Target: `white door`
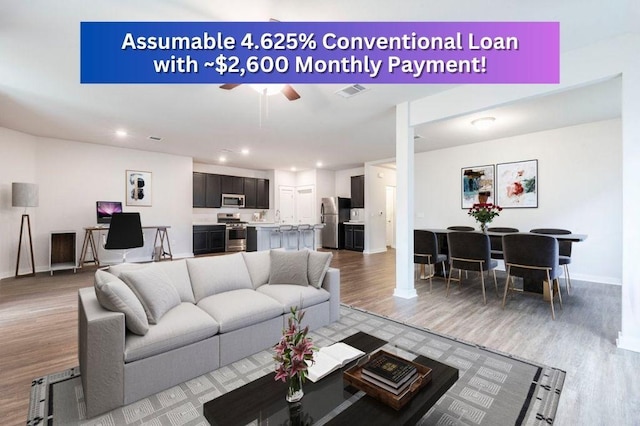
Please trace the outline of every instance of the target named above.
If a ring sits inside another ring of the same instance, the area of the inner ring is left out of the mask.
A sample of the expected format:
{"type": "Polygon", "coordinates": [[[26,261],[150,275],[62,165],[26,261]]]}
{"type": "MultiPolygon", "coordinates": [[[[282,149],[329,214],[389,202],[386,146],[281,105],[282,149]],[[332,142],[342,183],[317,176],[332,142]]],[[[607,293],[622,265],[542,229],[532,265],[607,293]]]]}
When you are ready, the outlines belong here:
{"type": "Polygon", "coordinates": [[[308,224],[316,224],[315,194],[314,187],[312,186],[296,187],[296,213],[297,223],[308,224]]]}
{"type": "Polygon", "coordinates": [[[395,248],[395,202],[396,188],[392,186],[387,186],[386,189],[386,245],[395,248]]]}
{"type": "Polygon", "coordinates": [[[283,186],[279,186],[279,205],[278,209],[279,213],[279,223],[294,223],[295,216],[294,187],[283,186]]]}

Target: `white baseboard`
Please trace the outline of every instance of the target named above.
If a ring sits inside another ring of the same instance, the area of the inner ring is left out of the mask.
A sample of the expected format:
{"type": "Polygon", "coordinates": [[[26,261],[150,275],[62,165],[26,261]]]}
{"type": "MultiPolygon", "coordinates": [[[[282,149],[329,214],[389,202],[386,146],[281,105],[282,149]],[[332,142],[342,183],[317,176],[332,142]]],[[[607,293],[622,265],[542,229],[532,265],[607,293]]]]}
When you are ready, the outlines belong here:
{"type": "Polygon", "coordinates": [[[618,337],[616,340],[618,348],[632,351],[636,352],[640,352],[640,338],[633,337],[623,336],[622,332],[619,332],[618,337]]]}
{"type": "Polygon", "coordinates": [[[387,251],[387,247],[383,248],[371,250],[364,251],[363,254],[370,254],[383,253],[387,251]]]}
{"type": "Polygon", "coordinates": [[[417,298],[417,293],[415,289],[416,288],[408,289],[401,289],[395,288],[393,296],[402,298],[407,299],[417,298]]]}

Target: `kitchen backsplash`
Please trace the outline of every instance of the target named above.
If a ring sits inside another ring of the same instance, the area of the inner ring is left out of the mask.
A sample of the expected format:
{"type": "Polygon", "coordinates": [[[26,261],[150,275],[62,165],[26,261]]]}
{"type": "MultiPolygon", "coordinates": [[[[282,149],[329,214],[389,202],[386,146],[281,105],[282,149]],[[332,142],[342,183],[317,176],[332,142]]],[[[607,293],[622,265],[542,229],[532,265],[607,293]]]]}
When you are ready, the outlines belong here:
{"type": "Polygon", "coordinates": [[[351,209],[350,212],[351,212],[350,217],[350,221],[359,222],[360,222],[364,221],[365,217],[364,209],[360,208],[355,208],[357,209],[351,209]]]}

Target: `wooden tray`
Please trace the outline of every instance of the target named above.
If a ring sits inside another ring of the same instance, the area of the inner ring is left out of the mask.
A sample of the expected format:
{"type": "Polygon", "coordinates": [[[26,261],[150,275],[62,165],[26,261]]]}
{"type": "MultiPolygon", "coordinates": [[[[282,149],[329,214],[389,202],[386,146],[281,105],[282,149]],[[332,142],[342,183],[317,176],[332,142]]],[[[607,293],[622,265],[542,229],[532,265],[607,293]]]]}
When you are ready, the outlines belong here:
{"type": "Polygon", "coordinates": [[[431,377],[432,369],[425,366],[402,358],[396,355],[381,350],[363,358],[353,367],[343,372],[343,380],[347,383],[363,391],[369,395],[385,404],[390,406],[396,410],[400,410],[405,405],[425,386],[431,381],[431,377]],[[415,367],[418,372],[418,376],[408,388],[403,393],[396,395],[366,380],[362,379],[362,371],[363,365],[383,354],[388,356],[397,358],[409,363],[415,367]]]}

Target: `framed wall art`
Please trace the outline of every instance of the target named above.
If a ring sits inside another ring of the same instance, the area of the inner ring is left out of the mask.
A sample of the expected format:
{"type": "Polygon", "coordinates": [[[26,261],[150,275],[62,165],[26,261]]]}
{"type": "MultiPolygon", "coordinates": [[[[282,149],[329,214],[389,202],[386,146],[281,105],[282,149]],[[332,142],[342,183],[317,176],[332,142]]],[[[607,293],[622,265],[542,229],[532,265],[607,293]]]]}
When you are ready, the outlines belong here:
{"type": "Polygon", "coordinates": [[[152,206],[152,172],[127,170],[126,173],[126,192],[125,197],[127,206],[152,206]]]}
{"type": "Polygon", "coordinates": [[[496,164],[496,184],[497,204],[503,208],[538,208],[538,173],[537,160],[529,160],[525,161],[496,164]]]}
{"type": "Polygon", "coordinates": [[[461,208],[466,209],[471,208],[474,204],[481,203],[494,203],[494,165],[485,165],[483,166],[466,167],[461,169],[461,187],[462,193],[461,208]]]}

